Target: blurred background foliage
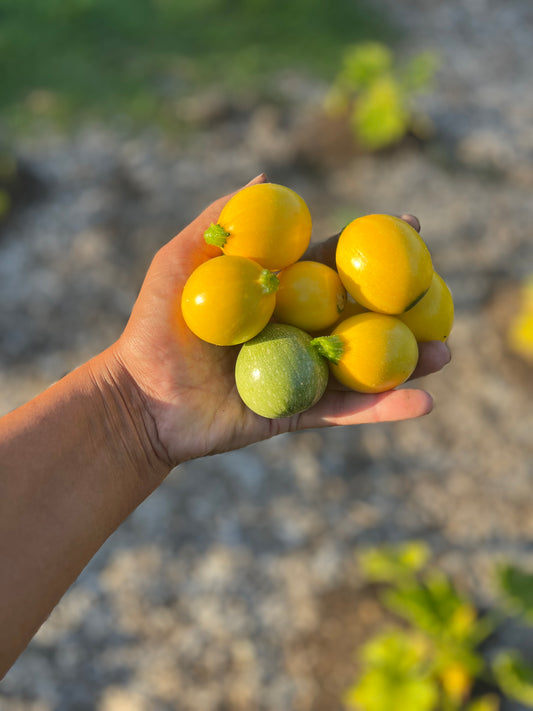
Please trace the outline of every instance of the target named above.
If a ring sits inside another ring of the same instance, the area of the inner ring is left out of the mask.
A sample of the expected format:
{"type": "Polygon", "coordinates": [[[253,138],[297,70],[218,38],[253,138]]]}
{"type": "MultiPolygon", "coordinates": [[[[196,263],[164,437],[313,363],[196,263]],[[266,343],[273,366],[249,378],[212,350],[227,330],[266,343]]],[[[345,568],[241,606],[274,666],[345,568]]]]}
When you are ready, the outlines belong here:
{"type": "Polygon", "coordinates": [[[398,143],[409,131],[422,140],[428,137],[432,131],[430,121],[417,110],[415,101],[419,94],[428,92],[433,88],[435,71],[438,65],[437,55],[429,51],[417,54],[405,62],[400,61],[388,46],[381,42],[369,41],[350,45],[345,51],[340,68],[325,99],[325,108],[332,115],[347,115],[354,137],[361,145],[370,150],[376,150],[398,143]]]}
{"type": "Polygon", "coordinates": [[[45,114],[63,120],[82,116],[126,116],[144,122],[172,117],[174,100],[208,82],[231,91],[267,85],[276,72],[289,68],[324,77],[333,76],[345,46],[369,37],[382,40],[391,36],[391,29],[369,4],[347,0],[325,3],[319,0],[115,0],[111,3],[106,0],[0,0],[0,63],[2,70],[0,105],[4,117],[21,126],[31,114],[45,114]]]}
{"type": "Polygon", "coordinates": [[[498,711],[504,699],[513,699],[528,708],[533,707],[533,668],[518,648],[503,647],[497,639],[497,629],[513,617],[521,627],[531,626],[533,576],[531,572],[508,562],[503,563],[494,569],[495,603],[490,610],[478,610],[474,601],[458,587],[450,576],[443,573],[432,559],[429,547],[423,541],[412,541],[398,545],[369,548],[359,554],[359,562],[365,581],[376,586],[376,592],[384,607],[393,616],[391,622],[383,627],[362,646],[358,653],[359,667],[357,678],[346,694],[347,707],[358,711],[390,711],[394,709],[408,709],[412,711],[498,711]]]}

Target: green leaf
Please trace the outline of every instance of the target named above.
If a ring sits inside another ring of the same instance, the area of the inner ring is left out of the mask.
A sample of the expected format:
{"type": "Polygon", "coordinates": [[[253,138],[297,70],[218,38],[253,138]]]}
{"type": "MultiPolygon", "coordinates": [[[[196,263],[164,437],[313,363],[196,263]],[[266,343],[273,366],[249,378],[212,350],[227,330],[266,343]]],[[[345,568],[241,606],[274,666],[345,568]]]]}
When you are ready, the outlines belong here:
{"type": "Polygon", "coordinates": [[[424,567],[431,556],[429,548],[424,542],[414,541],[394,546],[384,546],[363,551],[359,556],[359,562],[367,579],[373,582],[398,582],[410,578],[424,567]]]}
{"type": "Polygon", "coordinates": [[[393,673],[410,674],[413,670],[417,670],[425,664],[427,658],[428,646],[424,637],[399,629],[390,629],[369,640],[364,646],[361,652],[361,658],[367,666],[386,669],[393,673]]]}
{"type": "Polygon", "coordinates": [[[522,615],[527,622],[533,623],[533,574],[511,564],[507,564],[499,567],[496,571],[497,581],[502,598],[505,605],[516,614],[522,615]]]}
{"type": "Polygon", "coordinates": [[[500,687],[505,694],[527,706],[533,707],[533,667],[526,662],[520,653],[516,650],[504,650],[497,655],[493,663],[493,672],[500,687]]]}
{"type": "Polygon", "coordinates": [[[384,601],[388,609],[399,615],[412,624],[434,636],[438,636],[448,633],[452,616],[463,602],[450,582],[442,575],[433,572],[431,577],[424,582],[415,582],[411,585],[387,591],[384,595],[384,601]]]}
{"type": "Polygon", "coordinates": [[[432,711],[438,698],[437,682],[429,673],[428,647],[424,638],[398,630],[390,630],[370,640],[364,647],[361,654],[361,660],[363,664],[363,672],[359,680],[348,691],[344,699],[349,707],[366,711],[432,711]]]}
{"type": "Polygon", "coordinates": [[[472,602],[458,592],[452,582],[443,574],[438,571],[430,571],[424,580],[388,590],[383,594],[383,600],[388,609],[402,617],[415,627],[424,631],[434,639],[463,644],[473,648],[483,640],[493,629],[493,624],[489,617],[479,618],[472,602]]]}
{"type": "Polygon", "coordinates": [[[409,121],[409,114],[406,109],[400,87],[392,78],[386,77],[376,82],[363,94],[356,101],[352,118],[352,125],[358,139],[363,146],[373,150],[386,147],[399,141],[405,134],[408,129],[409,121]]]}
{"type": "Polygon", "coordinates": [[[432,711],[435,707],[438,696],[436,684],[429,677],[397,678],[387,676],[380,670],[369,670],[362,677],[358,684],[349,690],[344,700],[349,708],[353,708],[359,711],[407,711],[432,711]]]}
{"type": "Polygon", "coordinates": [[[341,81],[351,86],[354,90],[358,90],[368,88],[376,81],[391,71],[393,62],[392,53],[386,45],[378,42],[364,42],[348,48],[344,57],[343,67],[341,73],[341,81]]]}

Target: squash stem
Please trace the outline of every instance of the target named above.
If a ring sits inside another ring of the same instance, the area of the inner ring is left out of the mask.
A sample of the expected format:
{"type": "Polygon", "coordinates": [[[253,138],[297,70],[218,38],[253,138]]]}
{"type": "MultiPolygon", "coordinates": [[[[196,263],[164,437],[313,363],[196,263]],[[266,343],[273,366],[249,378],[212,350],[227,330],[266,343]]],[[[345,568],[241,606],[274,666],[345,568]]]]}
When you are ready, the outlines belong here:
{"type": "Polygon", "coordinates": [[[404,313],[410,310],[411,309],[422,300],[427,293],[429,289],[427,289],[424,291],[418,296],[405,308],[404,313]]]}
{"type": "Polygon", "coordinates": [[[221,225],[217,224],[211,223],[210,227],[204,232],[204,238],[206,243],[212,245],[222,248],[226,244],[228,235],[229,237],[230,235],[221,225]]]}
{"type": "Polygon", "coordinates": [[[271,294],[277,291],[279,284],[279,280],[277,276],[272,272],[267,269],[263,269],[259,277],[259,281],[261,285],[264,294],[271,294]]]}
{"type": "Polygon", "coordinates": [[[338,364],[344,352],[344,345],[342,339],[339,335],[331,335],[327,336],[322,336],[312,339],[311,346],[315,347],[318,353],[335,364],[338,364]]]}
{"type": "Polygon", "coordinates": [[[347,301],[346,292],[344,291],[339,292],[341,293],[337,293],[336,302],[337,310],[340,315],[343,311],[346,305],[346,299],[347,301]]]}

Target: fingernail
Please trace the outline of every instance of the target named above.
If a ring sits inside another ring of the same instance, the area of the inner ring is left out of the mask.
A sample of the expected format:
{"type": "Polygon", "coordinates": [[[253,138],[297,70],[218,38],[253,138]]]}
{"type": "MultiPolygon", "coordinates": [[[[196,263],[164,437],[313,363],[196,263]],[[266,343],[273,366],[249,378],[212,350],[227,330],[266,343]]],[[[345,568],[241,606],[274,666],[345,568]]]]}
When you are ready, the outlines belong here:
{"type": "Polygon", "coordinates": [[[401,219],[402,219],[410,224],[416,231],[420,232],[421,228],[420,221],[416,216],[409,213],[405,213],[401,215],[401,219]]]}
{"type": "Polygon", "coordinates": [[[435,404],[433,396],[429,393],[430,392],[425,391],[427,398],[425,411],[423,412],[423,416],[427,416],[428,415],[433,411],[435,404]]]}
{"type": "Polygon", "coordinates": [[[264,172],[262,172],[247,183],[244,187],[246,187],[250,185],[262,182],[268,182],[268,178],[264,172]]]}

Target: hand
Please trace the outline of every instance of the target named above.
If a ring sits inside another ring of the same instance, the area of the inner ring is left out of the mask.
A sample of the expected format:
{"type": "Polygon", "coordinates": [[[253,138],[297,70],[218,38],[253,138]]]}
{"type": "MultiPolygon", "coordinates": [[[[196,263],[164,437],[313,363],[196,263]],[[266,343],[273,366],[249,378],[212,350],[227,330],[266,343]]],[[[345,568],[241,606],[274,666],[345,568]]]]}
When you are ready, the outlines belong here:
{"type": "MultiPolygon", "coordinates": [[[[243,404],[235,387],[234,368],[238,347],[219,347],[203,342],[190,332],[181,315],[180,298],[186,279],[199,264],[220,253],[220,249],[204,244],[203,233],[211,222],[215,222],[230,195],[216,201],[157,253],[151,265],[123,335],[110,350],[112,362],[107,366],[116,372],[121,383],[125,377],[143,401],[152,434],[152,445],[160,458],[171,467],[189,459],[239,448],[284,432],[320,427],[408,419],[428,413],[432,408],[432,398],[420,389],[404,389],[371,395],[345,391],[329,387],[320,402],[312,408],[293,417],[271,420],[256,415],[243,404]]],[[[418,377],[440,369],[448,362],[450,355],[445,344],[434,342],[421,345],[419,363],[414,375],[418,377]]],[[[333,238],[307,251],[306,256],[331,263],[337,238],[333,238]]],[[[416,217],[403,216],[417,227],[416,217]]],[[[265,176],[260,176],[251,183],[265,182],[265,176]]]]}

